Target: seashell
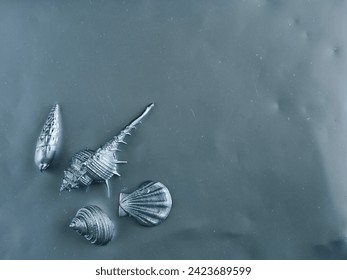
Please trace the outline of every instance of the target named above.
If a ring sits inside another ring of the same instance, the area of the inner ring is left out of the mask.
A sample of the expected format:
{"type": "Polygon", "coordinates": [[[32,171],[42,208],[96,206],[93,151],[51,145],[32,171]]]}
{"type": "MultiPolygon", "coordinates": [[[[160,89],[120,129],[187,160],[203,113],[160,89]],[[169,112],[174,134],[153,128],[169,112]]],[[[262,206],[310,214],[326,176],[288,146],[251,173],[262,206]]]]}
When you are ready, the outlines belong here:
{"type": "Polygon", "coordinates": [[[109,218],[98,206],[91,205],[79,209],[69,226],[79,234],[83,236],[93,244],[100,245],[105,245],[111,241],[113,237],[115,229],[113,222],[109,218]]]}
{"type": "Polygon", "coordinates": [[[40,171],[42,171],[48,168],[53,160],[56,153],[58,149],[61,138],[61,121],[60,108],[58,104],[55,104],[52,108],[45,122],[37,141],[35,152],[35,163],[38,167],[40,171]]]}
{"type": "Polygon", "coordinates": [[[110,196],[108,181],[113,175],[120,176],[118,169],[118,164],[124,164],[126,161],[119,160],[117,153],[119,149],[120,144],[127,144],[124,140],[127,135],[131,135],[130,133],[142,120],[149,112],[153,108],[154,104],[150,103],[140,116],[135,119],[118,134],[104,145],[95,151],[87,149],[80,151],[73,156],[71,160],[70,165],[66,171],[64,171],[64,176],[60,191],[75,189],[79,188],[81,186],[89,186],[93,183],[106,183],[108,191],[108,196],[110,196]]]}
{"type": "Polygon", "coordinates": [[[141,225],[148,226],[155,226],[159,224],[165,220],[169,214],[172,206],[172,199],[169,191],[167,187],[161,183],[157,182],[147,181],[140,185],[139,188],[132,193],[128,194],[120,193],[119,202],[119,216],[124,216],[128,215],[134,217],[141,225]]]}

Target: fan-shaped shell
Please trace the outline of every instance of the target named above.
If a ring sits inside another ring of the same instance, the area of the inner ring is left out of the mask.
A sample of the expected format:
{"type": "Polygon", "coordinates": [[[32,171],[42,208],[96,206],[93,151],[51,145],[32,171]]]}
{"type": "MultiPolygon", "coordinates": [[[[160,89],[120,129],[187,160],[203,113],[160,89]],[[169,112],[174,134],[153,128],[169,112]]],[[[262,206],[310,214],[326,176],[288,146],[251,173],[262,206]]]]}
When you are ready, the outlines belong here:
{"type": "Polygon", "coordinates": [[[113,237],[114,233],[114,224],[109,218],[103,211],[102,209],[95,205],[91,205],[79,209],[69,226],[79,234],[83,236],[92,243],[98,245],[105,245],[111,241],[113,237]]]}
{"type": "Polygon", "coordinates": [[[47,169],[53,160],[57,151],[59,147],[60,141],[62,137],[61,128],[61,121],[60,108],[58,104],[55,104],[52,108],[45,122],[43,127],[37,140],[35,152],[35,163],[41,171],[47,169]]]}
{"type": "Polygon", "coordinates": [[[159,224],[165,220],[169,214],[172,206],[172,199],[169,191],[167,187],[161,183],[157,182],[148,181],[139,186],[139,188],[132,193],[128,194],[122,193],[120,194],[119,203],[119,216],[124,216],[128,215],[134,217],[141,225],[148,226],[154,226],[159,224]]]}

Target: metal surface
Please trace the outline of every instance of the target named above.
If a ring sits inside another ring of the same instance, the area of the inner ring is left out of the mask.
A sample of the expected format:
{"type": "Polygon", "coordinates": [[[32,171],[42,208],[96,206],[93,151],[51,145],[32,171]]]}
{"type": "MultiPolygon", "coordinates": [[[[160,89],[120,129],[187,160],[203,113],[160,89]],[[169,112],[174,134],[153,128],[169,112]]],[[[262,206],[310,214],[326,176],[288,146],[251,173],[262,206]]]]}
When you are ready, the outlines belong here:
{"type": "Polygon", "coordinates": [[[0,213],[1,232],[0,259],[314,259],[347,258],[346,230],[347,222],[347,124],[346,1],[307,0],[193,1],[0,1],[0,131],[0,176],[1,180],[0,213]],[[126,168],[120,167],[121,177],[110,179],[111,199],[106,198],[103,187],[58,194],[63,172],[75,151],[97,145],[116,134],[140,107],[151,102],[157,103],[150,120],[129,139],[129,144],[121,153],[128,162],[126,168]],[[131,220],[117,217],[119,192],[132,192],[139,182],[152,178],[168,185],[175,204],[167,220],[158,227],[148,228],[138,225],[131,220]],[[37,172],[33,157],[37,134],[50,106],[56,102],[61,105],[64,128],[63,150],[59,158],[45,173],[37,172]],[[106,246],[93,246],[69,229],[69,223],[78,209],[85,205],[99,205],[114,222],[117,230],[114,240],[106,246]]]}

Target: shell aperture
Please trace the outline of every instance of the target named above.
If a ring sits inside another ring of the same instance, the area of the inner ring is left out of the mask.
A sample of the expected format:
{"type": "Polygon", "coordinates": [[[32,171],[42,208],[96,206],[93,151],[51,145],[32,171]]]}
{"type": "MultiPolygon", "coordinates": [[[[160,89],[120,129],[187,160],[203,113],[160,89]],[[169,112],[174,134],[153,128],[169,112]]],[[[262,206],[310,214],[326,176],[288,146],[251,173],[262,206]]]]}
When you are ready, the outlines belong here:
{"type": "Polygon", "coordinates": [[[115,228],[113,223],[100,207],[94,205],[90,205],[82,208],[78,210],[75,216],[71,222],[69,226],[79,234],[83,236],[93,244],[98,245],[105,245],[109,243],[112,239],[114,235],[115,228]]]}
{"type": "Polygon", "coordinates": [[[56,153],[58,150],[61,138],[62,138],[61,125],[61,119],[60,108],[58,104],[55,104],[52,108],[44,124],[39,136],[37,140],[35,152],[35,163],[38,167],[40,171],[43,171],[49,167],[54,158],[56,153]]]}
{"type": "Polygon", "coordinates": [[[78,152],[72,157],[70,165],[66,171],[64,171],[64,176],[60,191],[75,189],[79,188],[81,186],[88,186],[94,183],[100,183],[104,182],[108,185],[108,180],[115,175],[120,176],[118,169],[118,164],[126,163],[126,161],[119,160],[117,154],[120,144],[126,144],[125,139],[127,135],[131,135],[131,131],[136,128],[137,125],[141,123],[143,118],[150,112],[154,105],[153,102],[146,107],[142,114],[135,119],[120,132],[104,145],[95,151],[87,149],[78,152]]]}
{"type": "Polygon", "coordinates": [[[141,225],[148,226],[155,226],[159,224],[165,220],[169,214],[171,210],[172,204],[172,199],[169,191],[167,187],[161,183],[157,182],[147,181],[140,185],[138,189],[133,192],[129,194],[121,193],[119,199],[119,216],[124,216],[128,215],[135,218],[141,225]]]}

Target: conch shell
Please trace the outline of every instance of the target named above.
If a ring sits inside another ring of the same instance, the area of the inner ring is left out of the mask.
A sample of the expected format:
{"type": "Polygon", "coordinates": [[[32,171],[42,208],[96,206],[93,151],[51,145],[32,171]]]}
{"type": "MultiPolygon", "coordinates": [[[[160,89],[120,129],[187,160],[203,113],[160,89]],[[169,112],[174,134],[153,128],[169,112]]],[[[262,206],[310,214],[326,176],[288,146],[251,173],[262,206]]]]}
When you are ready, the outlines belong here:
{"type": "Polygon", "coordinates": [[[37,141],[35,152],[35,163],[38,167],[41,172],[48,168],[53,160],[58,149],[61,138],[61,121],[60,108],[58,104],[55,104],[52,108],[45,122],[37,141]]]}
{"type": "Polygon", "coordinates": [[[169,214],[172,206],[172,199],[169,191],[167,187],[161,183],[157,182],[147,181],[140,185],[139,188],[132,193],[128,194],[120,193],[119,202],[119,216],[124,216],[128,215],[135,218],[141,225],[148,226],[155,226],[159,224],[165,220],[169,214]]]}
{"type": "Polygon", "coordinates": [[[120,144],[126,144],[125,139],[137,125],[141,123],[143,119],[150,111],[153,107],[155,105],[151,102],[141,114],[115,136],[104,145],[95,151],[87,149],[78,152],[72,157],[69,168],[64,171],[64,176],[60,191],[76,189],[82,186],[87,186],[87,187],[93,183],[106,183],[108,191],[108,196],[110,196],[108,181],[114,175],[120,176],[117,165],[126,163],[127,161],[119,160],[118,153],[120,144]]]}
{"type": "Polygon", "coordinates": [[[103,211],[102,209],[95,205],[91,205],[79,209],[69,226],[79,234],[83,236],[93,244],[98,245],[105,245],[109,243],[112,239],[114,234],[115,228],[113,222],[109,218],[103,211]]]}

